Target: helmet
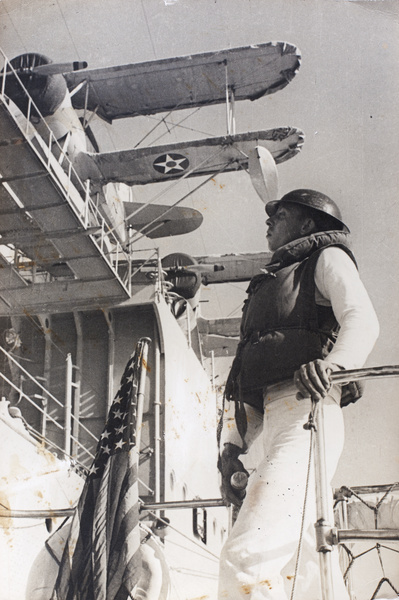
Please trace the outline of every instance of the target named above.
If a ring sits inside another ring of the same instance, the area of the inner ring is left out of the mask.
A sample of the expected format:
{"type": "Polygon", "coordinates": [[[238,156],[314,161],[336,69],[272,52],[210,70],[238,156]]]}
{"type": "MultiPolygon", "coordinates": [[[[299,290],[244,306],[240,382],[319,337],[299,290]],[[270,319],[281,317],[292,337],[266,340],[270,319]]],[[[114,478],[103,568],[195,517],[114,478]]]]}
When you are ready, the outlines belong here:
{"type": "Polygon", "coordinates": [[[330,217],[332,222],[341,230],[349,232],[349,229],[342,220],[342,216],[340,210],[335,202],[323,193],[314,190],[306,189],[298,189],[287,193],[279,200],[268,202],[265,208],[268,215],[273,216],[276,212],[280,203],[285,202],[302,205],[325,214],[325,215],[330,217]]]}

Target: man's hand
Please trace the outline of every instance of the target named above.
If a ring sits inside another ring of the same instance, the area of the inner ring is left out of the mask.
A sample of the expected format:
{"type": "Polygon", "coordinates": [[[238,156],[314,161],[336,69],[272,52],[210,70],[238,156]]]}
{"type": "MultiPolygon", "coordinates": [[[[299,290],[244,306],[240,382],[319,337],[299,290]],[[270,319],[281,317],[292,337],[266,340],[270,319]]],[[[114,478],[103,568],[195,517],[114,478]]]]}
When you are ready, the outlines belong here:
{"type": "Polygon", "coordinates": [[[318,359],[301,366],[294,374],[294,382],[299,391],[296,398],[300,400],[305,398],[310,397],[315,401],[319,401],[327,395],[331,387],[331,382],[330,375],[332,371],[341,370],[339,366],[333,363],[320,359],[318,359]]]}
{"type": "Polygon", "coordinates": [[[218,461],[218,467],[222,475],[221,490],[222,498],[228,504],[234,504],[235,506],[240,507],[245,496],[242,490],[235,490],[231,484],[231,478],[234,473],[239,472],[243,472],[248,476],[250,475],[238,457],[242,452],[242,448],[240,448],[234,444],[226,443],[218,461]]]}

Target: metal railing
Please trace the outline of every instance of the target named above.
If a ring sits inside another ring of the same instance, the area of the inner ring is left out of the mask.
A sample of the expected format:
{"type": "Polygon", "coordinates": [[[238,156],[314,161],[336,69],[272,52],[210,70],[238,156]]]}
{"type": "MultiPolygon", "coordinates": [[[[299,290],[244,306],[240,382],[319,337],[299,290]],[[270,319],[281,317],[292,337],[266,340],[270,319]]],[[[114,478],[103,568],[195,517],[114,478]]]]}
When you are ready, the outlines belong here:
{"type": "MultiPolygon", "coordinates": [[[[124,249],[110,226],[102,215],[90,196],[90,180],[83,182],[66,153],[65,145],[61,146],[20,79],[5,54],[0,47],[0,56],[3,60],[2,81],[0,95],[3,104],[36,155],[53,180],[85,230],[88,230],[90,237],[99,251],[129,295],[131,295],[131,279],[130,274],[131,254],[124,249]],[[27,114],[25,115],[18,109],[13,110],[9,98],[5,95],[6,79],[10,75],[15,79],[28,100],[27,114]],[[33,110],[40,124],[41,129],[46,135],[48,141],[44,141],[43,134],[39,135],[36,127],[31,122],[33,110]],[[121,279],[119,275],[119,267],[122,260],[128,265],[128,272],[126,277],[121,279]],[[53,153],[55,148],[59,154],[59,158],[53,153]],[[90,234],[90,228],[94,228],[94,232],[90,234]]],[[[6,187],[10,187],[7,183],[3,182],[6,187]]]]}
{"type": "MultiPolygon", "coordinates": [[[[399,529],[363,530],[339,529],[330,524],[329,516],[331,514],[332,502],[331,491],[327,480],[324,438],[324,421],[323,400],[318,403],[313,403],[314,422],[313,431],[313,442],[315,463],[316,511],[316,548],[319,553],[322,594],[322,600],[339,600],[334,593],[334,585],[331,558],[331,553],[334,546],[346,541],[352,541],[376,539],[382,540],[399,541],[399,529]]],[[[331,374],[332,383],[340,384],[348,382],[399,376],[399,365],[393,365],[345,371],[338,371],[331,374]]]]}
{"type": "MultiPolygon", "coordinates": [[[[38,377],[32,375],[8,352],[0,345],[0,350],[7,361],[11,362],[20,373],[24,381],[29,381],[40,393],[28,394],[0,370],[0,378],[19,395],[18,403],[23,399],[41,415],[40,431],[28,423],[21,414],[19,415],[23,422],[28,433],[50,450],[60,453],[83,471],[87,472],[89,466],[96,457],[79,438],[80,431],[84,431],[89,440],[92,444],[97,445],[99,436],[95,434],[83,424],[78,414],[74,414],[74,405],[79,404],[80,390],[80,384],[74,380],[74,374],[78,369],[72,362],[72,357],[69,352],[66,357],[65,398],[64,404],[55,396],[40,382],[38,377]],[[50,440],[47,434],[47,426],[51,422],[63,439],[63,447],[50,440]],[[37,404],[38,399],[41,405],[37,404]]],[[[143,422],[144,404],[144,396],[148,358],[149,338],[141,338],[136,347],[137,352],[140,348],[140,361],[141,367],[137,393],[138,401],[137,411],[136,442],[139,449],[141,444],[141,431],[143,422]]],[[[151,489],[140,477],[139,482],[152,496],[159,497],[160,491],[156,484],[156,490],[151,489]]],[[[68,510],[60,509],[59,514],[69,514],[68,510]]],[[[33,516],[37,516],[35,511],[31,511],[33,516]]],[[[156,455],[161,452],[158,448],[156,455]]]]}
{"type": "Polygon", "coordinates": [[[20,380],[29,381],[39,393],[28,394],[23,391],[22,386],[15,383],[0,370],[0,376],[6,384],[10,386],[19,396],[19,400],[23,399],[41,415],[40,431],[24,420],[25,425],[29,433],[51,450],[55,450],[77,463],[84,469],[84,461],[91,461],[95,456],[76,436],[72,435],[72,424],[76,423],[77,430],[83,430],[88,437],[96,444],[99,436],[94,435],[81,421],[78,416],[74,416],[72,408],[75,390],[79,394],[79,387],[73,380],[73,368],[71,354],[66,355],[66,402],[62,402],[51,393],[38,379],[32,375],[8,352],[0,346],[0,350],[7,361],[11,362],[20,375],[20,380]],[[50,440],[47,435],[47,427],[50,422],[63,437],[63,448],[50,440]],[[71,452],[72,442],[78,447],[83,456],[80,460],[71,452]],[[58,418],[51,415],[58,412],[63,415],[64,425],[59,422],[58,418]],[[36,402],[40,400],[40,405],[36,402]]]}

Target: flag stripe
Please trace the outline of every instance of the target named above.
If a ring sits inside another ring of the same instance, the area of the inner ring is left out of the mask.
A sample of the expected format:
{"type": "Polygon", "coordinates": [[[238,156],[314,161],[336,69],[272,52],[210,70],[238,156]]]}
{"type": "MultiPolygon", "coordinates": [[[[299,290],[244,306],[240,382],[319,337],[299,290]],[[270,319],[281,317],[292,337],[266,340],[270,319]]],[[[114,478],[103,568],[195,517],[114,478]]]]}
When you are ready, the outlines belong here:
{"type": "Polygon", "coordinates": [[[93,587],[97,600],[106,600],[107,564],[107,505],[108,487],[111,461],[109,459],[105,466],[98,493],[93,518],[92,547],[91,558],[92,562],[93,582],[93,587]]]}
{"type": "Polygon", "coordinates": [[[133,512],[137,510],[133,504],[134,498],[138,497],[138,485],[137,480],[127,491],[121,503],[121,508],[120,515],[118,515],[118,520],[114,524],[113,536],[110,545],[110,552],[112,552],[124,541],[121,539],[120,532],[129,525],[124,522],[128,519],[128,524],[134,516],[133,512]]]}

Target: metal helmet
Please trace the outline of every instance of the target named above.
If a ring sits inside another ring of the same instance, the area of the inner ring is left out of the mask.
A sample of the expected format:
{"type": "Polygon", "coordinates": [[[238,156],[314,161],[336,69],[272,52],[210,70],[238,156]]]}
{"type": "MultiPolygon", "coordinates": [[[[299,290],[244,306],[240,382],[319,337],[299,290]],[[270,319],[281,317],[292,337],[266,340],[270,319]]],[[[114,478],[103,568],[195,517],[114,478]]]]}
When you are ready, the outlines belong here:
{"type": "Polygon", "coordinates": [[[276,212],[280,203],[285,202],[302,205],[319,212],[323,213],[331,218],[332,222],[336,224],[337,228],[344,231],[349,232],[349,229],[342,220],[342,216],[340,210],[334,201],[323,193],[314,190],[306,189],[298,189],[287,193],[279,200],[268,202],[265,208],[268,215],[273,216],[276,212]]]}

